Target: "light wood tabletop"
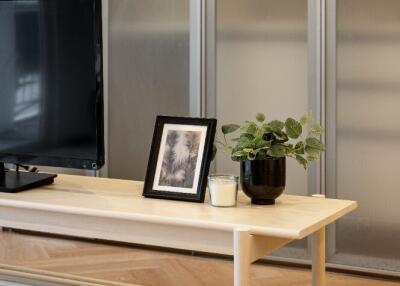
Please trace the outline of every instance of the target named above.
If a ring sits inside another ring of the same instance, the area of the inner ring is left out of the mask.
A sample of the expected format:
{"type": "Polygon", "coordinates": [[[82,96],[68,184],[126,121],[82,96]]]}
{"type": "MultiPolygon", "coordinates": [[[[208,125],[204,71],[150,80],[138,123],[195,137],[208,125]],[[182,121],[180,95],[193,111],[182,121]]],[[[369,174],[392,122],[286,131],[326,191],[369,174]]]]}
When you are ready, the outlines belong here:
{"type": "Polygon", "coordinates": [[[238,206],[234,208],[219,208],[211,206],[208,202],[203,204],[143,198],[141,194],[143,183],[132,181],[64,175],[59,175],[54,184],[42,188],[16,194],[0,193],[0,205],[55,211],[78,214],[84,214],[96,216],[114,217],[177,225],[186,225],[225,230],[232,230],[238,227],[248,228],[251,233],[297,239],[301,239],[323,226],[332,222],[356,208],[356,202],[352,201],[289,195],[283,195],[277,199],[277,204],[270,206],[263,206],[251,205],[249,199],[240,192],[238,206]]]}
{"type": "Polygon", "coordinates": [[[143,198],[141,194],[144,183],[131,181],[66,175],[59,175],[54,184],[44,187],[16,194],[0,193],[0,226],[84,237],[97,238],[128,242],[235,255],[235,285],[248,285],[248,266],[255,260],[295,239],[301,239],[314,233],[315,249],[314,253],[315,269],[315,285],[323,285],[325,262],[325,226],[333,222],[356,208],[358,203],[352,201],[288,195],[282,195],[273,206],[251,205],[249,199],[240,193],[238,206],[234,208],[219,208],[211,206],[208,202],[203,204],[143,198]]]}

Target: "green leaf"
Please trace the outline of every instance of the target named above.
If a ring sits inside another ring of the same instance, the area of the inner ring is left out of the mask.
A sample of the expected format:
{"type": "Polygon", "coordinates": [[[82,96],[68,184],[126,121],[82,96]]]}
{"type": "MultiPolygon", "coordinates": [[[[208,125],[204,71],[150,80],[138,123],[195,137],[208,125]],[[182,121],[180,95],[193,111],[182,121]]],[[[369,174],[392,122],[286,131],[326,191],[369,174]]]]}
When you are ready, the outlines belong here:
{"type": "Polygon", "coordinates": [[[262,113],[257,113],[256,116],[256,120],[261,123],[265,121],[266,118],[264,114],[262,113]]]}
{"type": "Polygon", "coordinates": [[[226,125],[223,125],[221,129],[223,134],[227,134],[232,133],[234,132],[240,128],[240,126],[235,124],[230,124],[226,125]]]}
{"type": "Polygon", "coordinates": [[[308,154],[313,155],[319,155],[319,153],[325,150],[325,146],[316,138],[312,137],[308,137],[306,140],[306,143],[305,150],[308,154]]]}
{"type": "Polygon", "coordinates": [[[257,156],[257,152],[254,150],[253,150],[247,154],[247,159],[250,160],[255,160],[257,156]]]}
{"type": "Polygon", "coordinates": [[[245,133],[249,134],[254,135],[257,130],[257,124],[253,122],[247,122],[242,126],[240,128],[241,132],[244,133],[245,133]]]}
{"type": "Polygon", "coordinates": [[[264,142],[265,142],[262,137],[263,136],[254,138],[253,142],[252,140],[252,145],[253,143],[254,148],[259,148],[264,146],[264,142]]]}
{"type": "Polygon", "coordinates": [[[264,124],[262,125],[263,133],[267,133],[272,132],[273,129],[271,125],[269,124],[264,124]]]}
{"type": "Polygon", "coordinates": [[[251,148],[253,147],[253,143],[252,140],[245,136],[241,136],[239,140],[238,142],[237,140],[236,148],[239,149],[247,148],[251,148]]]}
{"type": "Polygon", "coordinates": [[[216,145],[213,145],[212,153],[212,157],[211,161],[213,161],[215,158],[217,153],[217,149],[216,145]]]}
{"type": "Polygon", "coordinates": [[[288,118],[285,123],[285,126],[286,132],[289,138],[296,139],[302,134],[302,127],[300,123],[292,118],[288,118]]]}
{"type": "Polygon", "coordinates": [[[232,152],[233,148],[229,146],[224,146],[223,148],[223,152],[228,154],[232,154],[232,152]]]}
{"type": "Polygon", "coordinates": [[[254,133],[254,137],[262,138],[265,132],[263,127],[262,126],[258,126],[256,131],[254,133]]]}
{"type": "Polygon", "coordinates": [[[286,142],[288,140],[288,136],[286,134],[279,132],[274,132],[272,133],[274,137],[275,137],[277,141],[284,142],[286,142]]]}
{"type": "Polygon", "coordinates": [[[305,148],[305,152],[310,155],[317,155],[322,151],[320,151],[317,149],[310,147],[306,145],[305,148]]]}
{"type": "Polygon", "coordinates": [[[319,154],[310,154],[307,156],[307,160],[310,162],[315,161],[319,159],[319,154]]]}
{"type": "Polygon", "coordinates": [[[245,137],[251,140],[253,140],[255,138],[254,135],[247,133],[242,133],[240,136],[240,138],[245,137]]]}
{"type": "Polygon", "coordinates": [[[318,139],[313,137],[310,137],[306,139],[306,146],[308,146],[312,148],[317,149],[321,151],[324,151],[324,146],[318,139]]]}
{"type": "Polygon", "coordinates": [[[281,121],[277,120],[275,120],[271,121],[268,125],[272,127],[271,128],[275,131],[280,131],[284,128],[285,124],[281,121]]]}
{"type": "Polygon", "coordinates": [[[305,150],[305,147],[303,142],[301,141],[297,143],[294,148],[294,153],[299,154],[304,154],[305,150]]]}
{"type": "Polygon", "coordinates": [[[268,150],[267,154],[272,157],[282,157],[286,156],[286,149],[284,145],[280,144],[278,144],[271,146],[272,147],[268,150]]]}
{"type": "Polygon", "coordinates": [[[271,141],[265,141],[262,136],[260,137],[256,137],[253,141],[252,143],[255,149],[265,147],[270,147],[271,145],[271,141]]]}
{"type": "MultiPolygon", "coordinates": [[[[259,152],[265,150],[263,151],[267,150],[271,147],[270,144],[268,145],[270,146],[266,146],[259,148],[255,149],[256,152],[259,152]]],[[[269,143],[271,142],[267,142],[269,143]]]]}
{"type": "Polygon", "coordinates": [[[304,168],[305,169],[307,169],[308,162],[304,157],[300,155],[296,155],[295,159],[296,159],[297,162],[301,164],[304,168]]]}
{"type": "Polygon", "coordinates": [[[240,150],[238,151],[237,151],[233,153],[232,154],[233,157],[240,157],[246,155],[247,157],[247,152],[242,151],[244,150],[240,150]]]}
{"type": "Polygon", "coordinates": [[[249,125],[247,129],[247,133],[252,135],[256,135],[255,134],[257,130],[257,125],[253,123],[249,124],[249,125]]]}
{"type": "Polygon", "coordinates": [[[306,113],[308,114],[306,114],[300,118],[300,124],[303,126],[307,125],[312,116],[312,112],[311,110],[306,113]]]}
{"type": "Polygon", "coordinates": [[[312,125],[310,129],[310,133],[313,134],[318,135],[322,134],[325,130],[323,127],[316,123],[312,125]]]}
{"type": "Polygon", "coordinates": [[[239,150],[241,151],[237,151],[232,154],[231,157],[233,161],[238,161],[247,160],[247,154],[249,153],[242,151],[244,150],[239,150]]]}

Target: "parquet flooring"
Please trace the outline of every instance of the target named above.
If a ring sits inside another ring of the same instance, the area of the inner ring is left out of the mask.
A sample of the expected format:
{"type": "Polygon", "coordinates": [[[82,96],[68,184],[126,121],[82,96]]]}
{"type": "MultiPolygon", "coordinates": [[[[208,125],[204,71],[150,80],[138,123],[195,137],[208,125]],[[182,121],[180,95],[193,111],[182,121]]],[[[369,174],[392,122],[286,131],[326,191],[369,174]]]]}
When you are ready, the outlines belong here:
{"type": "MultiPolygon", "coordinates": [[[[232,285],[233,265],[232,261],[228,259],[192,256],[188,253],[180,253],[129,246],[118,246],[95,242],[82,241],[11,232],[0,232],[0,263],[33,268],[43,270],[59,272],[118,282],[137,284],[147,286],[197,286],[204,285],[217,286],[232,285]]],[[[252,285],[257,286],[265,285],[284,286],[302,286],[311,285],[311,275],[309,270],[293,268],[273,266],[262,264],[254,264],[252,268],[252,285]]],[[[333,273],[327,273],[327,286],[346,286],[350,285],[365,286],[400,286],[398,282],[372,279],[363,277],[333,273]]]]}

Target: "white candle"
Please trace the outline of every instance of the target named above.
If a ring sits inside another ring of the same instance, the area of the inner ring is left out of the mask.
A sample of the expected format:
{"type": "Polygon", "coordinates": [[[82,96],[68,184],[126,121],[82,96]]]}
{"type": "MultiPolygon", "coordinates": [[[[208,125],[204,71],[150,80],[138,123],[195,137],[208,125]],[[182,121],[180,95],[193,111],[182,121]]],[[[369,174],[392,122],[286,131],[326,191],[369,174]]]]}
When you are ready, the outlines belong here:
{"type": "Polygon", "coordinates": [[[208,183],[211,201],[211,204],[214,206],[225,207],[236,206],[238,185],[237,181],[237,177],[233,176],[225,175],[213,175],[209,177],[209,181],[208,183]]]}

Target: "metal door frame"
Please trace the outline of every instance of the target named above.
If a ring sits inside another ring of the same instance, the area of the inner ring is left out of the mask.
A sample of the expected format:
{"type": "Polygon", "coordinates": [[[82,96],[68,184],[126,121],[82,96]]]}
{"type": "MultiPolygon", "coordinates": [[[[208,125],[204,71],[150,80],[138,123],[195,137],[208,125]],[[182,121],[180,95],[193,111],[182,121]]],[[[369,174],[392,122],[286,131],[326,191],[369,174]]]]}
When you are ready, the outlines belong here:
{"type": "Polygon", "coordinates": [[[103,52],[103,92],[104,114],[104,150],[105,162],[103,166],[100,171],[95,171],[94,176],[108,177],[109,151],[109,63],[109,4],[109,0],[102,0],[102,30],[103,52]]]}

